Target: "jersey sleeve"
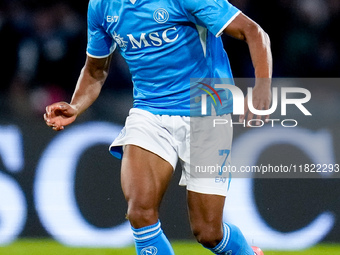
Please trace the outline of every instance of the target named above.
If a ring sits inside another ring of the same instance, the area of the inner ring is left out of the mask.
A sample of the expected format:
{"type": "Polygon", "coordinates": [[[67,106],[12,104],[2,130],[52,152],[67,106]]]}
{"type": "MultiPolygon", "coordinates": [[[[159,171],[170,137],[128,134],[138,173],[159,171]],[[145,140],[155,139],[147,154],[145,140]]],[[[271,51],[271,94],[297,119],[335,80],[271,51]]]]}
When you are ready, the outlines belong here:
{"type": "Polygon", "coordinates": [[[184,7],[188,13],[194,17],[194,22],[200,25],[205,27],[212,33],[217,37],[221,35],[223,31],[236,17],[241,11],[231,4],[226,0],[184,0],[184,7]]]}
{"type": "Polygon", "coordinates": [[[88,8],[88,18],[87,16],[88,29],[87,55],[91,57],[98,58],[103,58],[108,56],[116,49],[116,44],[113,39],[105,30],[102,25],[104,16],[100,18],[101,10],[100,1],[94,0],[90,0],[88,8]]]}

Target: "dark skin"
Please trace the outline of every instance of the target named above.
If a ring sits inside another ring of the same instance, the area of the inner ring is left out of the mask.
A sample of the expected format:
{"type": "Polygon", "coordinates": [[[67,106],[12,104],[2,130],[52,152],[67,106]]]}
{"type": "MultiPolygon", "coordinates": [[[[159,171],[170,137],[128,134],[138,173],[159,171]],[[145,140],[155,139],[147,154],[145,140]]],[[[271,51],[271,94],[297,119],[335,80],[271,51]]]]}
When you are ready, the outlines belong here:
{"type": "MultiPolygon", "coordinates": [[[[124,152],[121,170],[121,181],[124,194],[128,204],[127,216],[133,228],[139,228],[154,224],[159,220],[158,211],[161,201],[171,179],[174,170],[169,162],[142,148],[132,145],[127,145],[124,152]]],[[[224,33],[243,41],[247,42],[255,72],[256,82],[253,92],[253,104],[255,109],[262,110],[270,109],[271,96],[272,60],[269,37],[256,23],[241,13],[225,28],[224,33]]],[[[110,65],[111,57],[96,59],[88,56],[85,65],[81,71],[73,97],[70,103],[60,102],[47,106],[44,118],[48,126],[57,131],[63,130],[65,126],[70,124],[96,100],[107,77],[110,65]]],[[[188,191],[187,196],[189,215],[192,230],[198,241],[208,248],[215,247],[223,238],[222,219],[225,197],[217,195],[209,195],[188,191]]],[[[240,116],[240,121],[254,119],[253,114],[248,111],[247,99],[245,101],[245,115],[240,116]]],[[[261,120],[261,115],[255,117],[261,120]]],[[[265,115],[265,119],[270,117],[265,115]]]]}

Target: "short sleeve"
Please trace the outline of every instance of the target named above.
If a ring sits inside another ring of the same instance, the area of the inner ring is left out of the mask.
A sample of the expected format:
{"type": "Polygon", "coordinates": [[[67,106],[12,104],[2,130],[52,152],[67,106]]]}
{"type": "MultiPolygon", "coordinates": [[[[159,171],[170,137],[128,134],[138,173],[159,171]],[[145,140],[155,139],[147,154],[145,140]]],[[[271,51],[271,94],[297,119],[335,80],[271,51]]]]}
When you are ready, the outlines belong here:
{"type": "Polygon", "coordinates": [[[88,15],[87,19],[88,27],[88,32],[87,53],[88,55],[95,58],[103,58],[108,56],[116,49],[116,44],[111,36],[107,33],[102,25],[103,20],[98,18],[100,16],[101,10],[100,1],[96,0],[90,0],[88,8],[88,15]]]}
{"type": "Polygon", "coordinates": [[[205,27],[212,33],[217,37],[221,35],[223,31],[235,18],[241,11],[231,4],[226,0],[183,0],[184,7],[189,14],[193,16],[197,24],[205,27]]]}

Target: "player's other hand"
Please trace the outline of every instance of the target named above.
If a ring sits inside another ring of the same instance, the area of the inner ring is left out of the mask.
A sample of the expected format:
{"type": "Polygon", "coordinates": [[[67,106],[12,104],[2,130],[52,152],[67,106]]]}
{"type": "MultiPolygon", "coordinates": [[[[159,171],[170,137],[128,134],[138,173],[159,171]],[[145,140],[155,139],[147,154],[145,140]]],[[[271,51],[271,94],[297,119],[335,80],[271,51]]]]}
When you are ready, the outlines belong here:
{"type": "MultiPolygon", "coordinates": [[[[252,97],[252,101],[253,107],[257,110],[262,110],[264,111],[269,109],[271,102],[272,97],[271,90],[271,79],[269,78],[256,78],[256,83],[253,89],[252,97]]],[[[240,116],[239,121],[239,122],[243,122],[245,119],[247,114],[247,126],[249,126],[249,121],[254,120],[254,117],[256,121],[256,125],[260,125],[260,121],[263,117],[260,115],[255,116],[249,109],[248,100],[248,96],[250,95],[247,95],[245,99],[244,104],[245,114],[240,116]]],[[[264,121],[267,122],[270,117],[269,113],[268,114],[264,116],[264,121]]]]}
{"type": "Polygon", "coordinates": [[[64,127],[72,123],[76,118],[78,114],[77,110],[71,105],[65,102],[60,102],[52,104],[46,107],[46,112],[44,115],[44,119],[47,125],[56,131],[59,131],[64,129],[64,127]]]}

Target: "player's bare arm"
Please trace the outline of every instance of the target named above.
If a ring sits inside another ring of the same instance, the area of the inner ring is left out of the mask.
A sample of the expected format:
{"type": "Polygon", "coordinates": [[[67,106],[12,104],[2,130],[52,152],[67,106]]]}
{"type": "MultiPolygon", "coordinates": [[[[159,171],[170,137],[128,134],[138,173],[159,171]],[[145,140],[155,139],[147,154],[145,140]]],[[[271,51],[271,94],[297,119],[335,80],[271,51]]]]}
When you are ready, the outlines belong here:
{"type": "MultiPolygon", "coordinates": [[[[260,26],[245,15],[240,13],[224,31],[227,34],[238,39],[246,41],[248,45],[252,61],[255,71],[256,83],[253,90],[253,104],[254,108],[260,110],[264,109],[265,110],[269,109],[271,101],[271,88],[272,66],[272,57],[269,37],[260,26]]],[[[245,103],[245,115],[240,115],[240,122],[243,122],[245,116],[248,112],[248,121],[253,119],[253,114],[248,110],[247,97],[245,103]]],[[[265,118],[266,119],[270,118],[268,114],[265,118]]],[[[261,116],[257,116],[257,119],[261,119],[261,116]]]]}
{"type": "Polygon", "coordinates": [[[64,129],[65,126],[70,124],[82,113],[96,100],[100,93],[102,87],[108,75],[109,68],[111,60],[111,56],[104,58],[93,58],[88,56],[79,77],[72,99],[70,103],[62,102],[55,103],[51,105],[46,107],[46,113],[44,114],[44,118],[47,125],[53,128],[53,130],[59,131],[64,129]]]}

